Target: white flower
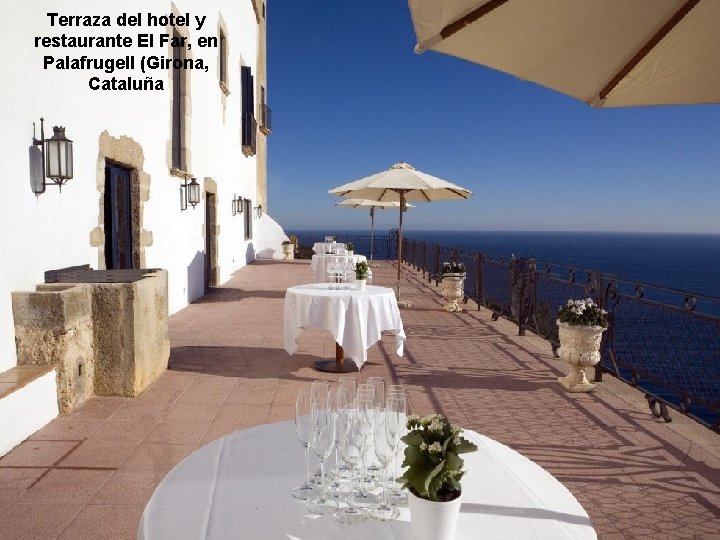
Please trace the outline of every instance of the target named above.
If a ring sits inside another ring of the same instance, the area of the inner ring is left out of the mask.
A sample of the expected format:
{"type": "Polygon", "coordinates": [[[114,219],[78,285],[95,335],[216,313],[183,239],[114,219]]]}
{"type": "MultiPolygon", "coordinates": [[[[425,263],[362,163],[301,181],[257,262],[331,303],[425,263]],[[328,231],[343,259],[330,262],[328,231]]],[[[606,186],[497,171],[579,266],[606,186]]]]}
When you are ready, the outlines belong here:
{"type": "Polygon", "coordinates": [[[441,419],[438,418],[434,418],[430,423],[428,427],[429,431],[440,432],[443,430],[443,423],[441,419]]]}
{"type": "Polygon", "coordinates": [[[436,441],[427,447],[428,451],[431,453],[438,453],[442,451],[442,447],[439,442],[436,441]]]}
{"type": "Polygon", "coordinates": [[[421,451],[426,451],[424,450],[428,449],[428,445],[424,442],[421,442],[421,445],[420,443],[419,447],[421,451]]]}

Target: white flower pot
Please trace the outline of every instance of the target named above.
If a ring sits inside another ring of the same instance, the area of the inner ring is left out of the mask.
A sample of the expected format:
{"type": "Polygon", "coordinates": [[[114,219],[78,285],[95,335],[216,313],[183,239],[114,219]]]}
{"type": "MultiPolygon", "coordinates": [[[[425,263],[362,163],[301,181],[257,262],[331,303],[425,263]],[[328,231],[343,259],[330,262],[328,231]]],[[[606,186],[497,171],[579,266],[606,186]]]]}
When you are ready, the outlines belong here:
{"type": "Polygon", "coordinates": [[[364,291],[366,286],[367,280],[368,279],[356,279],[356,282],[355,280],[357,290],[362,291],[364,291]]]}
{"type": "Polygon", "coordinates": [[[450,312],[458,312],[463,310],[458,303],[460,301],[464,298],[464,287],[465,273],[446,273],[442,275],[442,289],[446,302],[444,309],[450,312]]]}
{"type": "Polygon", "coordinates": [[[558,378],[558,382],[570,392],[588,392],[594,390],[597,385],[590,382],[587,378],[585,368],[595,366],[600,360],[600,347],[603,333],[605,328],[594,326],[573,325],[557,320],[560,344],[558,351],[559,357],[569,365],[569,372],[567,376],[558,378]]]}
{"type": "Polygon", "coordinates": [[[452,540],[455,536],[462,496],[452,501],[446,502],[435,502],[420,498],[408,490],[408,498],[411,517],[411,537],[415,540],[452,540]]]}

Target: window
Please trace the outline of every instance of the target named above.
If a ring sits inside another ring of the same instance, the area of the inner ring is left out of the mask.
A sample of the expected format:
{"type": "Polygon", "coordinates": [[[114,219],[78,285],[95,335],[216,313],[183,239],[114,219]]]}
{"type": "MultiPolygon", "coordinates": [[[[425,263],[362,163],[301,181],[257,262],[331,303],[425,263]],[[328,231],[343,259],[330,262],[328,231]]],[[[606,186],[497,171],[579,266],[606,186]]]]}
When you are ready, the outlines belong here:
{"type": "MultiPolygon", "coordinates": [[[[172,68],[172,88],[173,96],[172,101],[173,105],[172,116],[172,168],[180,170],[186,170],[184,140],[185,121],[184,117],[185,107],[185,94],[183,70],[172,68]]],[[[181,63],[184,59],[184,48],[180,47],[173,47],[173,59],[174,63],[181,63]]],[[[179,38],[178,34],[174,33],[173,38],[179,38]]]]}
{"type": "Polygon", "coordinates": [[[251,68],[246,66],[241,66],[242,107],[241,126],[242,151],[245,156],[253,156],[256,152],[256,135],[257,125],[254,114],[254,78],[251,72],[251,68]]]}
{"type": "Polygon", "coordinates": [[[224,31],[220,29],[219,36],[219,80],[221,88],[226,94],[229,94],[229,86],[227,72],[228,59],[227,56],[227,39],[224,31]]]}
{"type": "Polygon", "coordinates": [[[261,85],[260,88],[260,109],[259,113],[260,117],[260,130],[263,134],[268,135],[271,133],[271,109],[267,106],[266,101],[266,96],[265,87],[261,85]]]}
{"type": "Polygon", "coordinates": [[[244,212],[243,212],[245,219],[245,239],[247,240],[252,239],[252,221],[253,223],[252,214],[253,209],[252,205],[252,201],[248,199],[244,199],[244,212]]]}

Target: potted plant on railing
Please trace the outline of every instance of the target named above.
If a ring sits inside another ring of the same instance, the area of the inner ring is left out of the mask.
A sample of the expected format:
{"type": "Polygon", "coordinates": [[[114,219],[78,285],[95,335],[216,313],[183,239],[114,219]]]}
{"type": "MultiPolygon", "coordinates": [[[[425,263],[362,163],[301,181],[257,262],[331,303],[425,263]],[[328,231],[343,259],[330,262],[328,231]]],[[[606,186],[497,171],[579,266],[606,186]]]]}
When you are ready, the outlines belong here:
{"type": "Polygon", "coordinates": [[[355,269],[355,274],[357,286],[358,290],[364,290],[367,282],[368,274],[369,269],[366,261],[356,262],[355,269]]]}
{"type": "Polygon", "coordinates": [[[285,259],[293,259],[294,257],[294,245],[290,240],[286,240],[282,242],[282,250],[285,259]]]}
{"type": "Polygon", "coordinates": [[[458,312],[463,310],[457,303],[464,298],[464,282],[466,275],[466,270],[464,264],[460,262],[444,262],[441,268],[441,277],[443,290],[443,294],[446,300],[445,310],[452,312],[458,312]]]}
{"type": "Polygon", "coordinates": [[[351,256],[355,255],[354,254],[354,245],[351,243],[346,243],[345,245],[346,251],[346,255],[351,256]]]}
{"type": "Polygon", "coordinates": [[[408,467],[402,477],[398,479],[409,492],[408,496],[411,518],[411,527],[412,537],[416,540],[449,540],[454,537],[461,501],[462,490],[460,481],[465,473],[462,469],[464,462],[459,454],[477,451],[477,445],[461,437],[461,429],[452,426],[444,416],[435,414],[423,417],[409,416],[407,422],[408,433],[401,439],[407,446],[404,453],[403,467],[408,467]]]}
{"type": "Polygon", "coordinates": [[[557,321],[560,345],[558,351],[559,357],[569,365],[569,372],[567,376],[558,378],[558,382],[570,392],[588,392],[594,390],[596,386],[587,379],[585,368],[595,366],[600,360],[600,347],[603,333],[608,326],[606,311],[602,310],[590,297],[584,300],[568,300],[566,304],[560,307],[557,321]]]}

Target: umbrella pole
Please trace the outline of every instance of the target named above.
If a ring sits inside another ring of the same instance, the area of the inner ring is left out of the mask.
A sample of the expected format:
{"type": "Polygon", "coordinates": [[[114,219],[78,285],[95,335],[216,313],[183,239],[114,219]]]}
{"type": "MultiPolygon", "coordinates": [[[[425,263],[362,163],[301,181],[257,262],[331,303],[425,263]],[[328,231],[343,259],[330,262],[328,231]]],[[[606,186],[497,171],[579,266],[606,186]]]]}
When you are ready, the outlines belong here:
{"type": "Polygon", "coordinates": [[[371,206],[370,210],[371,224],[371,236],[370,249],[371,253],[370,254],[370,258],[371,262],[373,261],[374,243],[374,212],[375,208],[371,206]]]}
{"type": "Polygon", "coordinates": [[[402,252],[403,212],[403,208],[405,205],[405,194],[404,190],[399,190],[398,192],[400,196],[400,213],[399,220],[398,239],[397,256],[398,260],[397,269],[397,302],[400,307],[410,307],[413,305],[408,302],[404,302],[400,300],[400,288],[401,270],[402,252]]]}

